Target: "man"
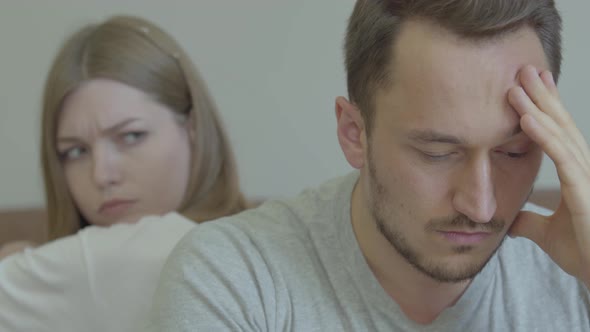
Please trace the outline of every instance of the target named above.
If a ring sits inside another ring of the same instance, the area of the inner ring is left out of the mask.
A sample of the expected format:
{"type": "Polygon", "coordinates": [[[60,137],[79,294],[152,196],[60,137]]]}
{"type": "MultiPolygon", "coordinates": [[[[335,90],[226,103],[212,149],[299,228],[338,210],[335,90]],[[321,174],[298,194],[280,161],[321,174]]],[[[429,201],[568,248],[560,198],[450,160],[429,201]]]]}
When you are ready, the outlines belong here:
{"type": "Polygon", "coordinates": [[[589,311],[590,257],[590,150],[560,101],[555,83],[560,71],[560,18],[552,0],[359,0],[350,19],[345,46],[350,101],[342,97],[336,99],[337,134],[346,159],[359,172],[331,181],[292,200],[267,203],[257,209],[215,223],[201,225],[182,241],[170,257],[155,298],[151,327],[160,331],[210,331],[233,330],[296,331],[533,331],[578,331],[590,329],[589,311]],[[555,162],[561,183],[562,201],[551,217],[521,210],[530,193],[544,152],[555,162]]]}

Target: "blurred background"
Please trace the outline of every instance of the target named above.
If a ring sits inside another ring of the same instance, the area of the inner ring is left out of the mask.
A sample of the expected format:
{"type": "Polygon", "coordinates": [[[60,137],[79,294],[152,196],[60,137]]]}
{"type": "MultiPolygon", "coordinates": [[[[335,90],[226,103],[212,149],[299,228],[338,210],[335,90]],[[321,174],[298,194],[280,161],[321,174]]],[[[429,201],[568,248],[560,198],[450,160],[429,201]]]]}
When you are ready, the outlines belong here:
{"type": "MultiPolygon", "coordinates": [[[[134,14],[152,20],[173,35],[187,51],[207,82],[218,104],[236,152],[243,187],[248,197],[258,198],[290,196],[334,176],[344,174],[351,169],[343,157],[337,142],[334,112],[334,97],[347,94],[341,49],[346,23],[355,0],[202,0],[194,1],[117,0],[89,1],[55,0],[50,2],[26,0],[0,0],[0,208],[40,207],[44,205],[38,153],[41,97],[46,73],[58,47],[65,37],[87,23],[99,22],[114,14],[134,14]]],[[[586,137],[590,131],[590,114],[587,99],[590,82],[590,54],[588,17],[590,1],[562,1],[558,3],[564,19],[564,62],[560,85],[562,98],[586,137]]],[[[552,163],[546,159],[537,183],[537,188],[556,188],[558,181],[552,163]]]]}

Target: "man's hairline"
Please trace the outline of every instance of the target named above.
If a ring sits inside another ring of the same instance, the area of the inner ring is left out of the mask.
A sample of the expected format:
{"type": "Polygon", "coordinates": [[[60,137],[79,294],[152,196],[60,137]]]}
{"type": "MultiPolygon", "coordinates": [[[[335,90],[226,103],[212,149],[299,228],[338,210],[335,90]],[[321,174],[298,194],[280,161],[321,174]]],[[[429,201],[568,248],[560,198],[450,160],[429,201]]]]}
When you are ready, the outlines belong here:
{"type": "MultiPolygon", "coordinates": [[[[532,26],[526,22],[524,22],[511,28],[493,35],[487,36],[480,36],[479,38],[464,36],[444,26],[433,19],[425,17],[414,16],[414,17],[405,18],[399,22],[399,28],[396,33],[390,46],[389,54],[390,54],[383,80],[380,82],[375,82],[374,91],[368,101],[368,107],[372,107],[370,119],[365,116],[366,112],[360,112],[364,121],[372,121],[368,124],[364,123],[367,130],[367,138],[371,138],[377,115],[377,99],[380,94],[395,87],[396,82],[392,78],[394,69],[400,66],[395,66],[395,62],[398,57],[396,51],[399,46],[400,37],[407,28],[406,25],[413,23],[422,23],[434,27],[433,31],[441,34],[441,37],[452,37],[459,41],[464,41],[470,44],[475,45],[481,43],[495,43],[500,42],[512,35],[520,33],[525,29],[530,29],[539,40],[540,43],[542,41],[532,26]]],[[[544,48],[542,48],[544,58],[551,67],[544,48]]],[[[360,105],[355,106],[360,107],[360,105]]]]}

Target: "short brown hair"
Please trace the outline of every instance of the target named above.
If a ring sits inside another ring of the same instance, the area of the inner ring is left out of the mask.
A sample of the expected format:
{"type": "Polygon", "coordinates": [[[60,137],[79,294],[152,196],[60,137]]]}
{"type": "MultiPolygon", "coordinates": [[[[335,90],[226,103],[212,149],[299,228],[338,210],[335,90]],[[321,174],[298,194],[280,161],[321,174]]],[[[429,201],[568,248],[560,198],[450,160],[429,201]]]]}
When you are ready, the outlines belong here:
{"type": "Polygon", "coordinates": [[[477,40],[500,36],[515,30],[525,25],[531,26],[538,35],[555,80],[559,78],[561,63],[561,19],[553,0],[358,0],[349,21],[345,42],[345,61],[349,99],[359,107],[369,134],[374,120],[374,99],[376,91],[387,87],[393,81],[391,68],[394,46],[403,23],[411,19],[426,19],[466,39],[477,40]]]}
{"type": "Polygon", "coordinates": [[[56,149],[57,124],[62,105],[67,96],[83,83],[96,78],[110,79],[126,84],[142,91],[172,111],[188,119],[193,130],[192,149],[192,167],[188,187],[178,212],[198,222],[216,218],[241,211],[246,205],[239,186],[237,170],[232,149],[214,102],[204,82],[188,56],[172,37],[153,23],[139,17],[125,16],[115,16],[99,24],[86,26],[71,35],[61,47],[52,65],[45,84],[41,128],[41,155],[48,216],[48,239],[54,239],[75,233],[86,223],[70,195],[56,149]]]}

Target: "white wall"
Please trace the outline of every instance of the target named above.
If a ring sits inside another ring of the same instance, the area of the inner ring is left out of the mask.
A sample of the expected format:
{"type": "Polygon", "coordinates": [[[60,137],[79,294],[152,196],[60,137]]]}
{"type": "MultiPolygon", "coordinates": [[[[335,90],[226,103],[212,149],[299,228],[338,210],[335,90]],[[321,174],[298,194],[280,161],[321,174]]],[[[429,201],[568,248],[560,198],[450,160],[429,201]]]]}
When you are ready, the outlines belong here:
{"type": "MultiPolygon", "coordinates": [[[[43,201],[38,154],[39,118],[42,87],[49,64],[63,38],[85,23],[99,21],[115,13],[137,14],[154,21],[176,37],[199,67],[219,105],[237,154],[243,186],[248,195],[261,197],[294,195],[305,187],[312,186],[330,177],[347,172],[350,168],[342,156],[336,140],[333,107],[334,96],[346,94],[341,49],[347,18],[355,0],[265,0],[131,1],[76,1],[72,0],[34,1],[1,0],[0,10],[0,207],[14,207],[40,205],[43,201]]],[[[563,1],[559,3],[565,22],[565,48],[563,74],[560,85],[565,102],[583,132],[590,137],[590,116],[585,98],[590,78],[587,14],[590,10],[590,3],[586,1],[563,1]]],[[[554,186],[558,183],[551,164],[546,162],[539,179],[539,186],[554,186]]]]}

